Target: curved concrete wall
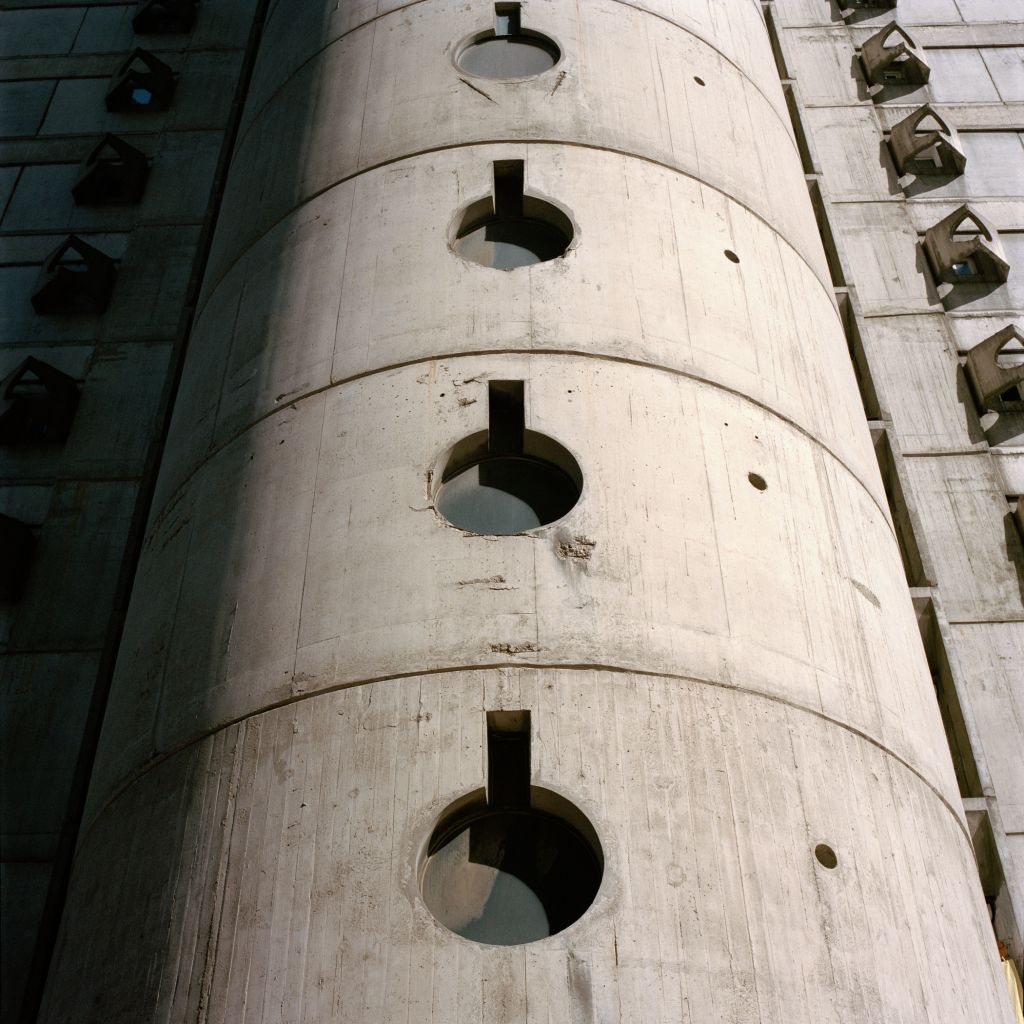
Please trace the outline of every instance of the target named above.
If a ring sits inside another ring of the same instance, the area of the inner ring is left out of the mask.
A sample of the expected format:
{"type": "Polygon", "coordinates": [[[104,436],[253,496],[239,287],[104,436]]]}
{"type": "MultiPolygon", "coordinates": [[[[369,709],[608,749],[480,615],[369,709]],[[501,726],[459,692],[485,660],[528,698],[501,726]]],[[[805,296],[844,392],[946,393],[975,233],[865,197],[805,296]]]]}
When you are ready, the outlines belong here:
{"type": "Polygon", "coordinates": [[[163,761],[120,795],[98,819],[80,853],[75,914],[58,955],[79,974],[51,993],[46,1020],[158,1021],[457,1022],[531,1021],[820,1023],[1006,1021],[987,955],[989,923],[968,885],[973,856],[955,817],[918,775],[861,735],[805,711],[737,689],[634,673],[510,668],[452,672],[375,683],[324,694],[232,724],[163,761]],[[479,785],[484,709],[531,708],[535,726],[536,782],[570,796],[594,821],[604,844],[608,872],[596,903],[575,926],[542,942],[516,947],[481,946],[445,932],[423,907],[412,881],[417,842],[453,796],[479,785]],[[90,919],[119,922],[117,952],[81,925],[90,919]],[[809,852],[818,841],[834,842],[840,866],[826,872],[809,852]],[[102,990],[102,1017],[82,1010],[102,990]],[[133,828],[129,857],[124,828],[133,828]]]}
{"type": "MultiPolygon", "coordinates": [[[[257,80],[235,160],[241,169],[228,196],[208,280],[213,283],[266,230],[315,195],[365,171],[411,156],[479,143],[513,140],[548,141],[588,146],[587,159],[597,150],[611,150],[668,166],[726,194],[763,218],[803,254],[828,281],[809,204],[793,204],[776,180],[801,176],[799,156],[784,109],[767,99],[764,86],[710,44],[668,20],[615,0],[592,0],[583,8],[550,2],[524,12],[525,23],[554,37],[563,49],[564,59],[551,73],[523,82],[472,81],[451,63],[455,45],[494,20],[487,7],[433,0],[404,7],[354,26],[320,43],[317,53],[304,61],[288,51],[289,35],[278,39],[270,22],[270,46],[260,64],[267,72],[257,80]],[[295,114],[312,108],[315,120],[295,114]]],[[[758,33],[768,48],[755,6],[741,3],[747,34],[758,33]]],[[[769,96],[779,97],[777,78],[769,96]]]]}
{"type": "Polygon", "coordinates": [[[453,45],[491,21],[493,5],[424,0],[413,4],[325,4],[318,22],[273,7],[211,262],[133,599],[45,1019],[159,1021],[677,1021],[1003,1022],[1003,1002],[949,758],[843,336],[757,3],[530,2],[525,22],[558,38],[565,58],[552,72],[523,83],[466,82],[450,60],[453,45]],[[607,866],[595,906],[566,932],[521,948],[481,947],[437,925],[415,890],[414,860],[440,811],[484,780],[484,710],[532,709],[535,781],[575,801],[599,829],[607,866]],[[476,536],[448,526],[431,507],[432,472],[446,448],[487,425],[487,379],[525,379],[527,426],[554,436],[576,456],[586,478],[580,503],[561,521],[522,536],[476,536]],[[458,211],[490,190],[493,160],[525,159],[527,191],[559,202],[578,227],[574,245],[562,259],[506,274],[468,264],[447,249],[458,211]],[[814,860],[819,841],[839,854],[834,872],[814,860]]]}

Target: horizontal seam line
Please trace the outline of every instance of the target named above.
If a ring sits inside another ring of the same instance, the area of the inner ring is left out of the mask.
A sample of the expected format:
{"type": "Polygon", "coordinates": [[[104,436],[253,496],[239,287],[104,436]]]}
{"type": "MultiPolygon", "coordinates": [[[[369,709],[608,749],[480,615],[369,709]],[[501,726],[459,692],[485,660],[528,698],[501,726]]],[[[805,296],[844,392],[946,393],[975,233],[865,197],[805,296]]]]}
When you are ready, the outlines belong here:
{"type": "Polygon", "coordinates": [[[915,767],[893,750],[865,732],[813,708],[761,690],[750,689],[715,680],[683,674],[602,663],[578,663],[501,661],[486,664],[455,666],[382,675],[339,684],[263,706],[252,713],[240,716],[182,742],[148,762],[114,789],[97,809],[85,832],[90,832],[103,814],[120,796],[152,770],[183,751],[232,727],[306,700],[363,686],[427,676],[446,675],[463,672],[486,672],[510,668],[538,671],[572,671],[605,672],[618,675],[635,675],[664,680],[681,680],[728,691],[751,695],[821,719],[861,739],[895,760],[923,783],[949,811],[965,839],[970,842],[969,834],[957,811],[936,787],[915,767]]]}
{"type": "Polygon", "coordinates": [[[947,624],[952,625],[989,625],[1016,624],[1024,621],[1024,616],[1015,618],[993,619],[951,619],[947,618],[947,624]]]}
{"type": "MultiPolygon", "coordinates": [[[[772,417],[787,424],[826,453],[856,481],[882,515],[883,521],[889,524],[887,510],[875,497],[857,473],[826,444],[795,421],[753,397],[719,382],[669,366],[613,355],[568,349],[526,348],[476,350],[451,353],[436,353],[367,370],[330,383],[282,403],[280,407],[264,413],[205,455],[167,496],[153,517],[154,524],[176,502],[184,489],[206,464],[257,425],[303,401],[320,396],[334,389],[381,374],[439,360],[451,360],[503,355],[530,356],[534,355],[593,359],[628,365],[685,378],[731,394],[759,408],[772,417]]],[[[890,526],[890,534],[896,539],[895,531],[890,526]]]]}
{"type": "MultiPolygon", "coordinates": [[[[757,211],[719,186],[677,166],[655,158],[612,147],[569,140],[545,139],[511,139],[497,138],[461,143],[453,143],[409,152],[354,171],[311,193],[285,211],[249,242],[245,244],[216,277],[204,286],[201,300],[197,307],[197,317],[201,316],[213,295],[233,269],[269,234],[297,211],[333,189],[361,177],[397,163],[436,153],[500,145],[533,146],[561,146],[603,152],[657,166],[694,181],[724,197],[727,201],[741,208],[762,224],[786,245],[808,269],[813,277],[832,299],[834,295],[834,285],[829,274],[822,278],[787,234],[757,211]]],[[[812,237],[819,238],[816,228],[812,237]]]]}
{"type": "MultiPolygon", "coordinates": [[[[899,455],[906,458],[955,457],[989,455],[991,451],[990,447],[969,449],[944,449],[931,451],[925,450],[916,450],[912,451],[902,450],[899,455]]],[[[985,444],[985,442],[978,442],[978,444],[985,444]]]]}

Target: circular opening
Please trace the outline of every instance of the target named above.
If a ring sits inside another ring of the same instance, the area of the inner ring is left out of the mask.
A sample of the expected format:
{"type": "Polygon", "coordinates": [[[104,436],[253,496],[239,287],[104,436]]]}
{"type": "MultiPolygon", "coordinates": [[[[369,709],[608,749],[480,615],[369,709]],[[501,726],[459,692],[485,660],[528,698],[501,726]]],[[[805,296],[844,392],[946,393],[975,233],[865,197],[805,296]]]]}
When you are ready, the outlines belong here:
{"type": "Polygon", "coordinates": [[[461,256],[486,267],[509,270],[555,259],[563,254],[571,240],[552,225],[538,220],[495,220],[468,231],[457,239],[455,249],[461,256]]]}
{"type": "Polygon", "coordinates": [[[453,526],[475,533],[505,535],[518,533],[545,525],[562,518],[576,505],[582,490],[582,474],[577,462],[565,448],[548,436],[525,430],[522,454],[490,454],[487,450],[487,431],[472,435],[452,450],[445,462],[440,485],[434,497],[436,510],[453,526]]]}
{"type": "Polygon", "coordinates": [[[570,219],[552,204],[531,196],[523,196],[522,215],[498,216],[493,211],[491,199],[482,200],[467,209],[456,230],[453,248],[463,258],[489,268],[510,270],[552,260],[562,256],[572,242],[574,233],[570,219]]]}
{"type": "Polygon", "coordinates": [[[728,250],[724,250],[724,256],[732,262],[736,264],[740,263],[740,258],[736,253],[731,250],[726,249],[728,250]]]}
{"type": "Polygon", "coordinates": [[[133,105],[141,107],[149,106],[153,101],[153,95],[151,91],[144,87],[134,87],[131,93],[131,101],[133,105]]]}
{"type": "Polygon", "coordinates": [[[560,48],[548,37],[535,33],[523,32],[515,35],[498,37],[491,34],[472,41],[459,52],[456,63],[459,68],[471,75],[489,79],[518,79],[536,76],[552,68],[561,58],[560,48]]]}
{"type": "Polygon", "coordinates": [[[758,474],[752,472],[748,474],[748,482],[755,488],[760,491],[764,491],[767,487],[767,484],[763,477],[758,474]]]}
{"type": "Polygon", "coordinates": [[[458,812],[442,819],[431,836],[419,876],[424,901],[437,920],[452,931],[468,939],[492,945],[514,945],[536,941],[566,929],[583,915],[595,899],[603,874],[603,856],[595,830],[577,808],[554,793],[531,786],[531,807],[514,810],[489,809],[481,789],[467,808],[463,801],[458,812]]]}
{"type": "Polygon", "coordinates": [[[837,857],[833,849],[826,844],[818,844],[815,848],[814,852],[816,858],[821,865],[830,870],[836,868],[838,861],[837,857]]]}
{"type": "Polygon", "coordinates": [[[694,76],[695,83],[704,88],[705,84],[703,79],[697,76],[694,76]]]}

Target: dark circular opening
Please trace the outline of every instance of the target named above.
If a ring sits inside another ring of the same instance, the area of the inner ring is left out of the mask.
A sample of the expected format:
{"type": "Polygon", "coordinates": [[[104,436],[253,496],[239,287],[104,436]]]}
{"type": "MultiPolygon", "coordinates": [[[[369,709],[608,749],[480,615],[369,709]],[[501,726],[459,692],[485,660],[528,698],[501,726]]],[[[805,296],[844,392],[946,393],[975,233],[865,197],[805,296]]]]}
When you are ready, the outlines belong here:
{"type": "Polygon", "coordinates": [[[705,84],[703,79],[697,76],[694,76],[695,83],[704,88],[705,84]]]}
{"type": "Polygon", "coordinates": [[[523,33],[509,36],[488,36],[470,43],[459,53],[456,62],[460,69],[474,76],[492,79],[511,79],[531,77],[547,71],[557,63],[561,56],[558,46],[550,39],[539,34],[523,33]]]}
{"type": "Polygon", "coordinates": [[[578,501],[581,488],[573,477],[557,465],[539,458],[524,455],[487,458],[459,468],[444,478],[435,498],[437,510],[447,521],[462,529],[478,533],[508,535],[549,524],[567,514],[578,501]]]}
{"type": "MultiPolygon", "coordinates": [[[[571,228],[567,233],[564,225],[547,218],[524,216],[520,218],[495,218],[459,230],[454,246],[456,252],[463,257],[486,267],[509,270],[555,259],[564,253],[572,240],[571,228]]],[[[535,206],[550,206],[535,200],[535,206]]],[[[561,214],[559,219],[568,220],[561,214]]]]}
{"type": "Polygon", "coordinates": [[[603,877],[603,857],[595,831],[579,810],[555,794],[532,787],[534,806],[513,810],[488,809],[481,790],[474,810],[462,809],[440,822],[431,837],[419,875],[423,900],[437,920],[458,935],[486,944],[513,945],[531,942],[559,933],[579,919],[592,904],[603,877]]]}
{"type": "Polygon", "coordinates": [[[758,474],[752,472],[748,474],[748,482],[759,491],[763,491],[767,488],[767,484],[763,477],[758,474]]]}
{"type": "Polygon", "coordinates": [[[728,250],[724,250],[724,256],[732,262],[738,264],[740,260],[739,256],[731,250],[726,249],[728,250]]]}
{"type": "Polygon", "coordinates": [[[826,844],[818,844],[814,851],[816,858],[821,865],[830,870],[836,868],[838,861],[837,856],[832,848],[826,844]]]}

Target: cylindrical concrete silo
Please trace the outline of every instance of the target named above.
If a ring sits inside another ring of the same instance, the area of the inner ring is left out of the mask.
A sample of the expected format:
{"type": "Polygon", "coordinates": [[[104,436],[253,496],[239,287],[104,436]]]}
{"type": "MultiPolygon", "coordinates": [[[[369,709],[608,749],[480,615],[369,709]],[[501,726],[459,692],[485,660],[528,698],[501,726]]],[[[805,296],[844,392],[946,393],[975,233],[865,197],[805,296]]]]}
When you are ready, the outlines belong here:
{"type": "Polygon", "coordinates": [[[202,298],[134,596],[43,1019],[48,1022],[548,1022],[943,1024],[1009,1021],[943,732],[766,32],[755,0],[276,2],[268,20],[202,298]],[[468,923],[497,875],[532,889],[548,855],[559,864],[528,943],[482,943],[468,923]]]}

